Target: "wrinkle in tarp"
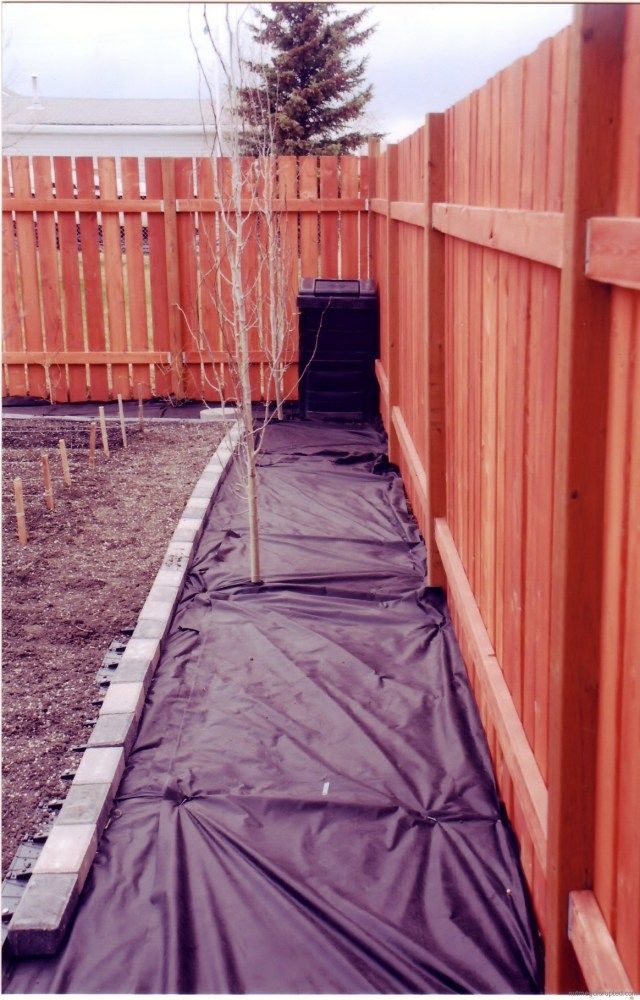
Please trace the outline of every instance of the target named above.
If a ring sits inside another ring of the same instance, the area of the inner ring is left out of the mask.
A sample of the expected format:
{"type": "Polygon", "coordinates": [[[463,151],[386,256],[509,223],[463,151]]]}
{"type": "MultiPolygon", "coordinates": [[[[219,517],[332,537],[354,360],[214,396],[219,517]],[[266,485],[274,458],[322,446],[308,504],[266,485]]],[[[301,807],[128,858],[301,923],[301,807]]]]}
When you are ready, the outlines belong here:
{"type": "Polygon", "coordinates": [[[441,592],[425,588],[424,548],[395,469],[386,462],[384,436],[375,429],[290,421],[269,429],[259,469],[263,586],[247,584],[247,530],[238,469],[232,465],[205,528],[149,694],[135,746],[66,942],[56,958],[15,961],[6,990],[15,992],[160,993],[529,993],[540,988],[539,950],[513,838],[497,796],[487,746],[441,592]]]}

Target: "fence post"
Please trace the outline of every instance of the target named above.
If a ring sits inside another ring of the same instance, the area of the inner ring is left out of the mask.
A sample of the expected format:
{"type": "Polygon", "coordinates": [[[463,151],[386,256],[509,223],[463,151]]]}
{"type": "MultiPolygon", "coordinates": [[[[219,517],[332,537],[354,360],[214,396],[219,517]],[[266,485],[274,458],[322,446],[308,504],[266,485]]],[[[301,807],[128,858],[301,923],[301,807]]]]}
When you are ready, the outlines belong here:
{"type": "Polygon", "coordinates": [[[549,795],[546,936],[547,993],[565,993],[582,988],[582,976],[567,933],[569,892],[593,887],[597,712],[600,655],[605,461],[610,322],[610,288],[585,277],[586,224],[589,216],[611,214],[615,208],[616,154],[625,6],[591,4],[577,7],[570,44],[564,190],[564,253],[560,295],[552,575],[552,607],[549,712],[549,795]]]}
{"type": "Polygon", "coordinates": [[[434,533],[434,518],[446,517],[445,440],[444,337],[444,235],[432,227],[432,204],[445,201],[445,168],[444,113],[426,115],[424,130],[425,147],[424,152],[425,217],[424,224],[424,304],[428,361],[425,406],[427,453],[426,457],[427,495],[427,585],[445,587],[446,578],[434,533]]]}
{"type": "Polygon", "coordinates": [[[162,175],[162,193],[164,209],[163,213],[165,232],[168,310],[171,362],[171,388],[174,395],[179,398],[184,398],[184,392],[180,306],[179,251],[176,204],[175,159],[163,157],[161,161],[162,175]]]}
{"type": "Polygon", "coordinates": [[[391,202],[398,200],[398,146],[394,143],[388,145],[386,151],[386,174],[387,208],[385,233],[386,281],[387,285],[384,298],[384,317],[388,348],[389,423],[388,431],[389,443],[389,458],[391,462],[398,463],[400,455],[399,443],[393,419],[393,408],[399,404],[399,352],[400,344],[398,306],[399,298],[398,294],[399,286],[396,269],[398,265],[398,222],[391,217],[391,202]]]}

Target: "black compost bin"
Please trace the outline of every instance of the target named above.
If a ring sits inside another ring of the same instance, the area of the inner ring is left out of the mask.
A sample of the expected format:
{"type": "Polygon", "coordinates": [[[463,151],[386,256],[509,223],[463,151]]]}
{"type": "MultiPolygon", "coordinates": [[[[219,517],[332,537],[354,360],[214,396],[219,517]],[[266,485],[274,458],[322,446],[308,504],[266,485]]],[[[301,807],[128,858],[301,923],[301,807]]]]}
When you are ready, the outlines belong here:
{"type": "Polygon", "coordinates": [[[375,373],[375,360],[378,354],[378,305],[375,283],[370,280],[350,280],[302,278],[297,301],[299,309],[300,412],[302,416],[317,416],[329,419],[366,420],[376,415],[378,410],[378,394],[375,373]]]}

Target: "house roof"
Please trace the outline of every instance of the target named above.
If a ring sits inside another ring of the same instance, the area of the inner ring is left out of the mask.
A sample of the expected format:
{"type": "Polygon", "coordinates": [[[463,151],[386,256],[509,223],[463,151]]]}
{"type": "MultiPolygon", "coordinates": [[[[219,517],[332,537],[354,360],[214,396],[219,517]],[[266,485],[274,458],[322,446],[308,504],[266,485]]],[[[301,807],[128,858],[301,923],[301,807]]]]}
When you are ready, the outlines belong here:
{"type": "Polygon", "coordinates": [[[122,126],[202,126],[203,121],[211,123],[212,113],[205,100],[201,103],[194,99],[80,98],[40,97],[36,103],[33,98],[11,92],[6,90],[3,94],[3,120],[14,126],[102,126],[106,128],[122,126]]]}

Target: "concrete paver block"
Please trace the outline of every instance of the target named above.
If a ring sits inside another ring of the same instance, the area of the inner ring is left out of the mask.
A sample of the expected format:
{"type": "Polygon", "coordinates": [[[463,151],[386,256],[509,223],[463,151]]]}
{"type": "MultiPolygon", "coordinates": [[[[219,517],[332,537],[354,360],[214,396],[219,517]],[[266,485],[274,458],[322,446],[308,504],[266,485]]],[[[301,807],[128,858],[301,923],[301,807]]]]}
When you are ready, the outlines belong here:
{"type": "MultiPolygon", "coordinates": [[[[111,680],[111,685],[129,684],[134,683],[143,685],[146,694],[156,669],[146,659],[130,657],[125,660],[123,657],[111,680]]],[[[161,627],[161,623],[151,622],[150,625],[156,627],[161,627]]]]}
{"type": "Polygon", "coordinates": [[[120,661],[120,666],[128,659],[133,659],[144,660],[148,662],[151,668],[155,668],[158,662],[161,644],[159,639],[155,638],[151,639],[132,636],[128,643],[120,661]]]}
{"type": "Polygon", "coordinates": [[[236,412],[227,406],[215,406],[205,408],[200,411],[200,419],[204,421],[213,421],[230,420],[235,418],[236,412]]]}
{"type": "Polygon", "coordinates": [[[101,748],[87,748],[82,756],[73,781],[73,785],[105,783],[112,787],[115,792],[122,776],[124,769],[124,753],[121,747],[105,747],[101,748]]]}
{"type": "Polygon", "coordinates": [[[170,570],[186,568],[191,556],[192,548],[190,543],[170,542],[164,556],[161,568],[170,570]]]}
{"type": "Polygon", "coordinates": [[[73,824],[95,824],[97,831],[97,836],[101,835],[109,815],[109,810],[115,796],[115,789],[105,782],[97,784],[77,784],[73,782],[69,789],[56,822],[64,825],[73,824]]]}
{"type": "Polygon", "coordinates": [[[133,713],[123,713],[117,714],[113,713],[99,717],[88,740],[88,747],[119,746],[123,748],[125,756],[129,753],[135,739],[137,728],[136,721],[133,713]]]}
{"type": "Polygon", "coordinates": [[[52,955],[58,951],[61,945],[80,892],[79,881],[77,874],[46,874],[32,875],[9,925],[7,938],[9,947],[13,954],[19,956],[52,955]]]}
{"type": "Polygon", "coordinates": [[[136,624],[133,634],[134,638],[163,640],[169,624],[169,618],[163,620],[158,614],[158,617],[142,617],[142,614],[136,624]]]}
{"type": "Polygon", "coordinates": [[[200,520],[197,521],[181,518],[172,536],[172,540],[179,541],[185,541],[195,543],[199,538],[202,532],[203,524],[200,520]]]}
{"type": "Polygon", "coordinates": [[[84,883],[97,849],[97,829],[95,824],[67,824],[55,823],[33,868],[33,874],[78,874],[80,886],[84,883]]]}
{"type": "Polygon", "coordinates": [[[100,716],[112,714],[132,714],[136,720],[140,718],[145,699],[145,686],[141,683],[112,683],[107,692],[100,710],[100,716]]]}
{"type": "Polygon", "coordinates": [[[213,495],[217,487],[218,479],[214,480],[210,479],[204,480],[201,478],[196,484],[192,492],[191,497],[193,499],[205,499],[209,501],[213,495]]]}
{"type": "Polygon", "coordinates": [[[210,507],[211,503],[210,499],[204,498],[191,498],[188,502],[182,514],[182,519],[202,521],[206,516],[210,507]]]}
{"type": "Polygon", "coordinates": [[[177,601],[179,588],[175,585],[158,584],[154,583],[150,590],[148,595],[142,608],[139,617],[145,619],[153,618],[162,619],[172,615],[173,609],[177,601]]]}

